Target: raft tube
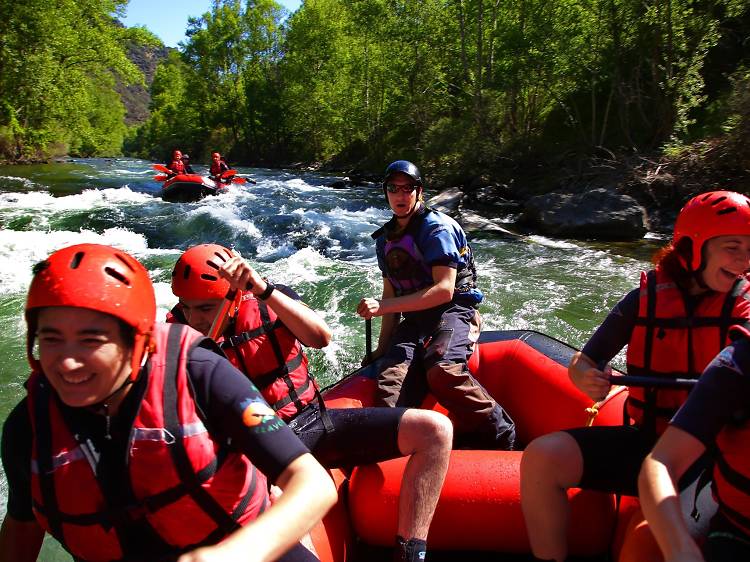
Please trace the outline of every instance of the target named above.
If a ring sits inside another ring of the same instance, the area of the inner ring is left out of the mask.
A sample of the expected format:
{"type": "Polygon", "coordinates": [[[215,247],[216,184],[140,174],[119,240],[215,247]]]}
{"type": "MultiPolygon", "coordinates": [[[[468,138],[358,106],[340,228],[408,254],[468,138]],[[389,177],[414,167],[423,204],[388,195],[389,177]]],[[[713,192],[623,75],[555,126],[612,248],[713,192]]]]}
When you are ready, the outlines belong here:
{"type": "Polygon", "coordinates": [[[207,177],[196,174],[178,174],[166,180],[163,185],[160,195],[163,200],[171,202],[195,202],[209,195],[215,195],[220,193],[226,189],[223,184],[207,177]]]}
{"type": "MultiPolygon", "coordinates": [[[[585,426],[589,420],[592,402],[570,382],[567,372],[567,366],[576,349],[537,331],[485,331],[469,364],[472,373],[507,411],[515,421],[520,447],[543,434],[562,429],[585,426]]],[[[530,547],[520,504],[520,451],[455,450],[451,454],[448,472],[429,533],[428,542],[430,549],[516,553],[529,553],[530,547]]],[[[354,532],[365,543],[376,546],[392,546],[396,535],[400,486],[407,459],[403,458],[355,468],[349,480],[347,507],[354,532]]],[[[571,503],[569,542],[571,555],[589,556],[607,553],[618,531],[622,533],[623,522],[618,522],[618,503],[614,495],[572,488],[569,492],[571,503]]],[[[371,366],[358,371],[323,392],[328,407],[365,407],[373,404],[376,368],[371,366]]],[[[617,387],[599,406],[593,425],[618,425],[622,423],[626,389],[617,387]]],[[[423,406],[445,411],[433,398],[428,397],[423,406]]]]}

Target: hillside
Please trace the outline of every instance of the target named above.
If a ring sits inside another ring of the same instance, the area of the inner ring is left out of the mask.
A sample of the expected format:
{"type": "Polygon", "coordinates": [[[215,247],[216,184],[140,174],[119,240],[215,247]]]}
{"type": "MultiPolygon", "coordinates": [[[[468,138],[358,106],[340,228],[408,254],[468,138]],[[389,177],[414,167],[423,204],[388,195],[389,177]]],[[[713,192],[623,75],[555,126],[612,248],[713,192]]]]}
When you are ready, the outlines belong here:
{"type": "Polygon", "coordinates": [[[162,46],[154,47],[131,43],[127,50],[127,56],[143,73],[146,85],[136,85],[124,86],[119,83],[117,89],[121,97],[126,110],[125,122],[128,127],[140,124],[146,121],[150,114],[149,110],[150,96],[149,90],[158,63],[167,56],[170,48],[162,46]]]}

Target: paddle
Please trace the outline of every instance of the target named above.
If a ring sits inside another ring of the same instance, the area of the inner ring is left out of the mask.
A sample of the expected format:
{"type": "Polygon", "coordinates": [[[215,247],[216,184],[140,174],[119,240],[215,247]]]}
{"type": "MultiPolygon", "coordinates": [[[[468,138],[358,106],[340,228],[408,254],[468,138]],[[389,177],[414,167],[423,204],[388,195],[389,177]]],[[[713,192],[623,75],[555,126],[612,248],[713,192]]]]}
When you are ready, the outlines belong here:
{"type": "Polygon", "coordinates": [[[229,178],[238,174],[237,170],[231,169],[229,169],[221,173],[220,177],[221,179],[225,179],[229,178]]]}
{"type": "Polygon", "coordinates": [[[166,181],[169,177],[168,175],[155,175],[154,178],[154,180],[162,182],[162,181],[166,181]]]}
{"type": "Polygon", "coordinates": [[[241,298],[241,292],[230,289],[226,295],[208,332],[206,335],[210,338],[216,340],[220,334],[220,331],[226,318],[234,314],[233,309],[236,309],[241,298]]]}
{"type": "Polygon", "coordinates": [[[666,388],[675,389],[687,389],[691,388],[697,383],[697,379],[676,379],[655,377],[624,375],[610,375],[609,379],[611,384],[619,386],[640,387],[666,388]]]}
{"type": "Polygon", "coordinates": [[[162,164],[153,164],[152,167],[155,170],[169,175],[173,175],[175,173],[171,170],[166,166],[162,164]]]}
{"type": "Polygon", "coordinates": [[[365,320],[366,354],[366,359],[368,364],[372,362],[372,321],[370,317],[365,320]]]}

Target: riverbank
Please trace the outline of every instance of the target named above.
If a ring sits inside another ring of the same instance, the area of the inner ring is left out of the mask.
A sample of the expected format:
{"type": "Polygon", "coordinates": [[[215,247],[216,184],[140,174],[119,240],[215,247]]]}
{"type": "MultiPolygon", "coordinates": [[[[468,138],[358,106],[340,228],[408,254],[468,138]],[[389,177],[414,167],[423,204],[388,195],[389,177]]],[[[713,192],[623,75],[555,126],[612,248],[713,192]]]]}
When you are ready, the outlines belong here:
{"type": "MultiPolygon", "coordinates": [[[[533,227],[533,221],[523,220],[529,200],[551,195],[561,198],[578,196],[578,201],[587,201],[587,194],[596,193],[601,200],[603,192],[614,200],[632,198],[632,204],[642,207],[645,212],[648,232],[670,233],[679,209],[691,197],[702,192],[721,189],[750,193],[750,159],[743,148],[736,143],[736,135],[701,141],[678,148],[647,154],[619,152],[599,149],[592,154],[568,153],[549,155],[536,154],[499,160],[493,169],[462,177],[451,176],[449,172],[424,166],[422,170],[428,187],[447,193],[456,210],[456,189],[464,195],[458,198],[462,207],[491,219],[507,218],[506,225],[520,220],[519,228],[533,227]]],[[[339,188],[378,184],[383,172],[342,166],[336,168],[321,164],[296,164],[294,168],[340,174],[345,177],[331,182],[330,187],[339,188]]],[[[587,237],[598,238],[597,229],[593,228],[587,237]]],[[[583,205],[580,213],[595,211],[583,205]]],[[[550,205],[543,201],[534,205],[550,205]]],[[[563,237],[572,236],[567,231],[563,237]]]]}

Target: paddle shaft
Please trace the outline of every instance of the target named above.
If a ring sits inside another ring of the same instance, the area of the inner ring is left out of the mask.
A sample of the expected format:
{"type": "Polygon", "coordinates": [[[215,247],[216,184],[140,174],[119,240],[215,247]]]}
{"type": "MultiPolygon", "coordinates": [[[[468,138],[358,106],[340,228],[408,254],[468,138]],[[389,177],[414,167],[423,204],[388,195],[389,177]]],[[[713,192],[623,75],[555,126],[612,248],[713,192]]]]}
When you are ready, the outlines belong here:
{"type": "Polygon", "coordinates": [[[368,364],[372,359],[372,321],[370,317],[365,320],[366,353],[366,357],[368,364]]]}
{"type": "Polygon", "coordinates": [[[665,388],[682,389],[691,389],[696,383],[697,379],[676,379],[642,376],[620,375],[610,375],[610,381],[612,385],[639,387],[665,388]]]}
{"type": "Polygon", "coordinates": [[[222,303],[207,335],[207,337],[216,340],[218,336],[225,319],[230,312],[233,305],[236,294],[236,291],[230,289],[222,303]]]}

